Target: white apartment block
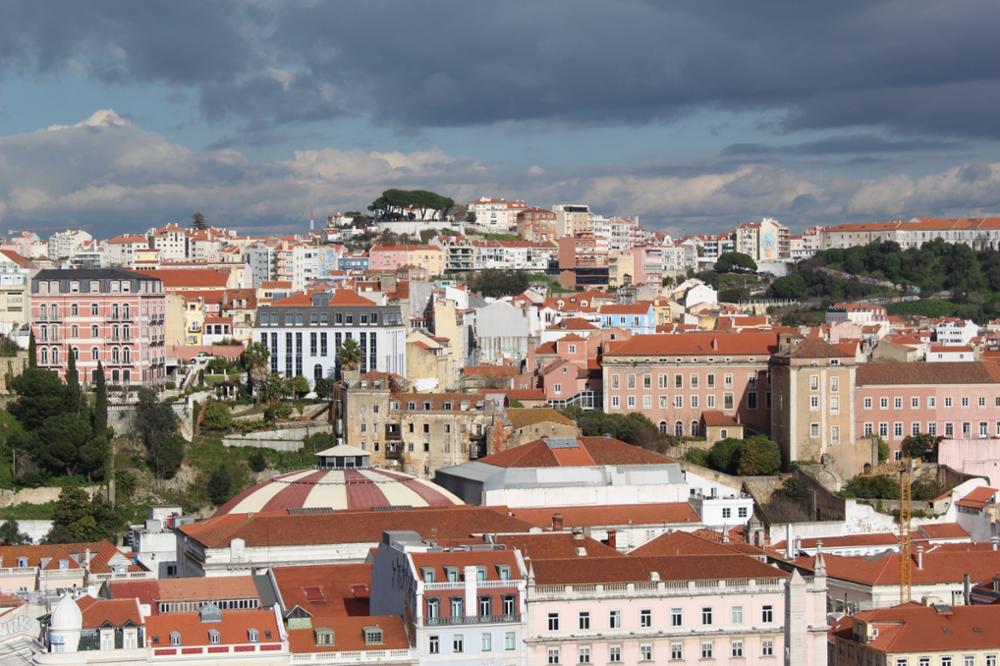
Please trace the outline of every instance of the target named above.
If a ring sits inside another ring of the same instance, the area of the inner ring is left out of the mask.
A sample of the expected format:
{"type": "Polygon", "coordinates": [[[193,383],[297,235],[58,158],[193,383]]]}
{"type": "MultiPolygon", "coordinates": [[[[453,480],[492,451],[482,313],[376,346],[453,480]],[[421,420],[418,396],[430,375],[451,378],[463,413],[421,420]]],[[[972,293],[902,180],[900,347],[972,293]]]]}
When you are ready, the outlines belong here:
{"type": "Polygon", "coordinates": [[[484,197],[472,202],[468,205],[468,210],[476,215],[476,224],[485,227],[499,231],[509,231],[517,229],[517,213],[528,207],[523,200],[508,200],[501,198],[493,198],[484,197]]]}

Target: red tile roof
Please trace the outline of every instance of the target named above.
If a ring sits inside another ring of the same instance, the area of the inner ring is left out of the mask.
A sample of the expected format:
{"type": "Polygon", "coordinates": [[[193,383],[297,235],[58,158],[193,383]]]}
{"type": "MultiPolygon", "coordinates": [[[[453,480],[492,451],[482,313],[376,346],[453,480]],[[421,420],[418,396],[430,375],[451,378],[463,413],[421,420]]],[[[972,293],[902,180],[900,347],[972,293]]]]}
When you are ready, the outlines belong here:
{"type": "Polygon", "coordinates": [[[138,600],[134,598],[110,599],[96,599],[89,596],[85,596],[75,600],[82,612],[84,628],[98,628],[106,624],[117,627],[124,626],[128,623],[138,626],[144,624],[138,600]]]}
{"type": "MultiPolygon", "coordinates": [[[[992,550],[990,544],[948,544],[932,546],[925,551],[923,569],[916,566],[917,555],[913,555],[912,579],[914,585],[945,583],[956,583],[962,581],[965,573],[969,573],[974,583],[989,580],[1000,570],[1000,552],[992,550]]],[[[842,556],[824,554],[827,576],[870,586],[898,586],[900,576],[899,553],[886,552],[877,555],[867,556],[842,556]]],[[[813,570],[815,557],[798,557],[792,563],[808,570],[813,570]]]]}
{"type": "Polygon", "coordinates": [[[594,506],[570,506],[535,508],[523,508],[491,507],[496,511],[506,514],[510,513],[511,517],[542,528],[551,528],[554,514],[562,515],[564,528],[581,527],[608,527],[633,524],[637,525],[701,523],[698,515],[686,501],[674,503],[659,503],[594,506]]]}
{"type": "Polygon", "coordinates": [[[406,650],[410,648],[410,642],[401,616],[341,616],[323,620],[324,624],[313,623],[314,628],[288,629],[288,638],[290,650],[293,654],[352,652],[380,650],[406,650]],[[327,628],[334,632],[334,645],[316,645],[314,629],[318,627],[327,628]],[[383,639],[381,644],[369,645],[364,642],[363,632],[366,627],[377,627],[382,629],[383,639]]]}
{"type": "Polygon", "coordinates": [[[298,605],[314,617],[314,623],[335,617],[369,615],[369,593],[371,585],[371,564],[333,564],[328,565],[276,567],[272,571],[279,590],[284,607],[288,609],[298,605]]]}
{"type": "Polygon", "coordinates": [[[162,281],[165,289],[174,290],[193,287],[200,288],[208,287],[223,288],[227,285],[230,273],[229,269],[220,270],[210,269],[160,269],[155,272],[155,277],[162,281]]]}
{"type": "Polygon", "coordinates": [[[923,535],[929,539],[935,539],[958,538],[969,539],[970,535],[966,530],[956,523],[941,523],[937,524],[927,524],[921,525],[917,528],[923,535]]]}
{"type": "Polygon", "coordinates": [[[903,362],[872,362],[857,365],[856,382],[858,386],[873,385],[928,385],[951,384],[990,384],[1000,382],[1000,367],[996,363],[976,362],[907,363],[903,362]]]}
{"type": "Polygon", "coordinates": [[[522,551],[522,556],[536,561],[544,559],[559,559],[579,557],[624,557],[622,553],[590,537],[563,531],[564,532],[552,532],[496,536],[495,541],[513,549],[522,551]],[[584,555],[578,555],[578,549],[583,549],[584,555]]]}
{"type": "Polygon", "coordinates": [[[977,510],[981,509],[994,498],[998,490],[994,488],[986,486],[981,486],[974,489],[955,503],[959,506],[977,510]]]}
{"type": "Polygon", "coordinates": [[[280,635],[275,615],[272,610],[222,610],[222,622],[202,622],[200,612],[184,612],[155,615],[146,618],[146,635],[151,645],[155,647],[170,646],[170,632],[179,632],[181,637],[181,647],[210,645],[209,630],[216,630],[220,633],[219,645],[228,645],[249,643],[248,633],[251,628],[259,631],[259,643],[280,642],[280,635]]]}
{"type": "Polygon", "coordinates": [[[612,346],[605,356],[617,357],[638,356],[742,356],[749,355],[760,356],[762,361],[777,350],[777,332],[743,331],[738,333],[698,332],[671,334],[660,334],[638,335],[612,346]]]}
{"type": "Polygon", "coordinates": [[[663,464],[674,462],[670,458],[612,438],[599,436],[576,437],[577,447],[550,447],[544,438],[482,458],[478,462],[501,467],[553,467],[576,466],[663,464]]]}
{"type": "Polygon", "coordinates": [[[649,582],[654,572],[659,575],[660,580],[703,580],[725,578],[785,578],[788,574],[775,567],[764,564],[753,557],[737,554],[702,554],[697,556],[683,555],[677,556],[601,558],[540,560],[532,563],[536,584],[549,585],[643,582],[649,582]]]}
{"type": "Polygon", "coordinates": [[[640,557],[678,555],[723,555],[748,552],[761,553],[760,549],[755,548],[744,543],[729,544],[678,530],[663,534],[629,552],[629,557],[640,557]]]}
{"type": "MultiPolygon", "coordinates": [[[[854,625],[861,621],[878,629],[878,635],[868,640],[866,647],[887,654],[932,654],[979,650],[994,650],[1000,647],[996,627],[1000,625],[1000,605],[964,605],[948,606],[946,611],[912,602],[894,607],[860,612],[840,619],[831,627],[831,636],[854,642],[854,625]]],[[[956,657],[954,661],[957,665],[962,658],[956,657]]]]}

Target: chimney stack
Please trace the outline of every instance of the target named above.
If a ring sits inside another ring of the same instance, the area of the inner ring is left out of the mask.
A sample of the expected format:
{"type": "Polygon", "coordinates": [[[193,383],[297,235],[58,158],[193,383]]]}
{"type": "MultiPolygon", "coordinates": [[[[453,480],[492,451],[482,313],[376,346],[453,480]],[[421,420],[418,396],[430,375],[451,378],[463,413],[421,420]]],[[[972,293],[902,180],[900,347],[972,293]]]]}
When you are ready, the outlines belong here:
{"type": "Polygon", "coordinates": [[[917,567],[919,570],[923,570],[924,550],[924,545],[918,545],[917,550],[917,567]]]}
{"type": "Polygon", "coordinates": [[[992,536],[991,539],[992,548],[993,552],[998,550],[998,545],[1000,545],[1000,537],[996,536],[992,536]]]}
{"type": "Polygon", "coordinates": [[[607,535],[607,544],[610,548],[617,549],[616,530],[608,530],[607,535]]]}
{"type": "Polygon", "coordinates": [[[970,576],[968,572],[966,572],[963,577],[963,596],[965,605],[971,605],[971,581],[970,576]]]}
{"type": "Polygon", "coordinates": [[[561,513],[553,514],[551,523],[552,531],[562,531],[564,523],[563,515],[561,513]]]}
{"type": "Polygon", "coordinates": [[[577,529],[573,531],[573,540],[576,541],[583,541],[584,539],[584,534],[582,530],[577,529]]]}

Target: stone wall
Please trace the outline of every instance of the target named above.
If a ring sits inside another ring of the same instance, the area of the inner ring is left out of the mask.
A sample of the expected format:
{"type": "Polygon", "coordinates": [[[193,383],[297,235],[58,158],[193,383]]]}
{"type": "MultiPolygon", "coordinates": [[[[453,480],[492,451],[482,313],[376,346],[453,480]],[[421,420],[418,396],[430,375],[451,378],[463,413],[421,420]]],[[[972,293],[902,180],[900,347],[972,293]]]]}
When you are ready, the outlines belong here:
{"type": "MultiPolygon", "coordinates": [[[[62,487],[40,487],[38,488],[28,488],[17,491],[6,489],[0,489],[0,507],[6,507],[22,503],[33,504],[43,504],[57,500],[62,490],[62,487]]],[[[103,486],[86,486],[81,488],[91,496],[98,492],[103,490],[103,486]]]]}
{"type": "Polygon", "coordinates": [[[224,437],[222,441],[225,447],[244,447],[267,448],[283,451],[296,451],[301,448],[306,437],[318,433],[333,433],[332,425],[312,425],[304,427],[289,427],[265,431],[257,431],[243,434],[224,437]]]}

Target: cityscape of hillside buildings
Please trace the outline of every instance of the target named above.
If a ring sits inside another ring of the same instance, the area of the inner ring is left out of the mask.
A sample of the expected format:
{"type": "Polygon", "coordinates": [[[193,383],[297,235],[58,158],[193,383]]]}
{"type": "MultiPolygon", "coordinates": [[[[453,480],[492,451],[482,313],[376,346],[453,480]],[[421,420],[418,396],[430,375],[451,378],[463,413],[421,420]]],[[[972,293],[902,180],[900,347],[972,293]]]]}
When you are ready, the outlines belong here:
{"type": "Polygon", "coordinates": [[[316,432],[334,439],[305,470],[261,472],[213,511],[189,515],[178,505],[157,505],[117,543],[39,543],[46,530],[21,521],[36,543],[0,546],[0,663],[75,664],[632,664],[672,663],[907,666],[997,666],[1000,644],[1000,434],[1000,322],[890,314],[885,298],[823,304],[823,321],[782,324],[762,291],[735,302],[695,275],[735,252],[750,258],[763,278],[784,276],[817,252],[892,241],[905,250],[937,240],[983,250],[1000,250],[1000,218],[918,219],[813,227],[797,233],[770,216],[718,233],[674,237],[630,219],[602,216],[584,202],[541,206],[485,196],[464,206],[462,215],[412,209],[391,220],[330,213],[324,226],[290,235],[249,235],[229,229],[176,223],[102,239],[73,228],[44,238],[26,229],[0,243],[0,335],[19,346],[4,387],[32,361],[66,379],[71,357],[83,387],[109,386],[116,434],[125,434],[141,387],[171,401],[189,439],[197,434],[206,403],[232,401],[239,378],[207,382],[213,358],[236,363],[251,346],[266,351],[265,375],[305,381],[300,410],[263,428],[235,429],[220,438],[224,446],[296,451],[316,432]],[[904,498],[873,502],[846,492],[852,479],[913,473],[941,490],[936,497],[913,501],[912,536],[900,537],[904,498]],[[778,443],[781,471],[763,476],[713,468],[704,457],[716,443],[760,437],[778,443]],[[649,442],[621,441],[608,432],[583,432],[586,415],[643,416],[654,429],[649,442]],[[527,273],[525,290],[501,297],[476,291],[470,275],[527,273]],[[935,457],[913,462],[904,442],[924,434],[936,440],[935,457]],[[347,345],[357,350],[350,364],[340,355],[347,345]]]}

